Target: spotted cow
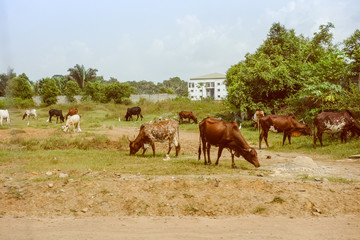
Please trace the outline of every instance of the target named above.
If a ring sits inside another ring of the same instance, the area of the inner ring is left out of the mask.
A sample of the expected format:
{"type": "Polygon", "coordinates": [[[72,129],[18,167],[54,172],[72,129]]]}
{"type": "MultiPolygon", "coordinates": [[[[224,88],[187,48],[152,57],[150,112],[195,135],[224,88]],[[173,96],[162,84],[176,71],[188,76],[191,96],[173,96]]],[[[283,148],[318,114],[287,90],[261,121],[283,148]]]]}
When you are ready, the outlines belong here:
{"type": "Polygon", "coordinates": [[[144,149],[142,154],[143,156],[147,148],[145,147],[149,144],[152,148],[154,158],[155,156],[155,142],[163,142],[167,140],[169,141],[169,149],[167,154],[169,154],[173,145],[175,146],[176,154],[177,157],[180,150],[179,137],[179,130],[178,123],[172,119],[168,120],[152,123],[145,123],[141,125],[139,133],[137,137],[132,142],[128,137],[130,150],[130,155],[135,155],[139,150],[140,148],[144,149]]]}
{"type": "Polygon", "coordinates": [[[342,113],[334,112],[323,112],[317,115],[314,120],[314,127],[315,125],[314,134],[314,147],[315,149],[317,140],[318,138],[321,145],[323,147],[322,136],[323,133],[340,133],[341,142],[347,142],[347,132],[350,131],[359,135],[360,137],[360,125],[354,117],[351,111],[348,110],[342,113]]]}
{"type": "Polygon", "coordinates": [[[31,117],[29,116],[34,116],[35,119],[37,119],[37,113],[36,109],[33,109],[29,110],[25,110],[25,112],[22,118],[23,121],[26,117],[28,119],[31,117]]]}

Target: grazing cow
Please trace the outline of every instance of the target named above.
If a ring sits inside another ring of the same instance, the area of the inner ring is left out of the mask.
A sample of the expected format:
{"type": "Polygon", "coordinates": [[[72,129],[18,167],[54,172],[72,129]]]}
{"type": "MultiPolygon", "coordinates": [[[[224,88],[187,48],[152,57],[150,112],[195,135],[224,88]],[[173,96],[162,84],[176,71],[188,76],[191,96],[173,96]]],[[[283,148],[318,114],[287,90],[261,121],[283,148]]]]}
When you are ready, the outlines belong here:
{"type": "Polygon", "coordinates": [[[68,117],[68,116],[72,116],[76,114],[78,114],[78,109],[76,108],[70,108],[68,113],[67,114],[65,118],[67,121],[68,117]]]}
{"type": "Polygon", "coordinates": [[[215,165],[218,165],[219,159],[221,155],[224,148],[229,149],[232,156],[232,167],[236,168],[234,160],[234,155],[238,158],[241,154],[245,159],[256,167],[260,166],[255,149],[249,146],[239,130],[236,122],[224,122],[224,121],[212,118],[206,118],[199,123],[200,137],[199,141],[198,158],[199,161],[201,157],[201,142],[203,146],[202,146],[204,154],[204,164],[211,164],[210,155],[210,149],[211,145],[219,146],[217,160],[215,165]],[[208,161],[206,158],[206,151],[207,149],[208,161]]]}
{"type": "Polygon", "coordinates": [[[6,117],[8,126],[10,123],[10,119],[8,110],[7,109],[5,110],[0,110],[0,122],[2,127],[3,123],[3,119],[5,119],[6,117]]]}
{"type": "Polygon", "coordinates": [[[258,110],[254,113],[253,120],[254,121],[256,125],[256,129],[258,129],[260,133],[260,123],[259,124],[260,119],[264,116],[264,112],[260,110],[258,110]]]}
{"type": "Polygon", "coordinates": [[[144,155],[146,148],[146,144],[150,144],[152,148],[154,158],[155,156],[155,142],[162,142],[168,140],[169,142],[169,149],[167,154],[169,154],[173,145],[175,146],[176,152],[177,157],[180,150],[179,137],[179,132],[178,123],[172,119],[153,123],[145,123],[141,125],[140,130],[138,135],[134,141],[131,141],[128,137],[130,150],[130,155],[135,155],[139,150],[140,148],[144,149],[142,155],[144,155]]]}
{"type": "Polygon", "coordinates": [[[324,112],[320,113],[315,117],[314,122],[314,148],[316,148],[316,142],[318,137],[321,146],[323,146],[322,139],[322,133],[336,133],[340,132],[341,142],[345,141],[346,144],[347,140],[347,132],[350,131],[359,135],[360,137],[360,125],[354,117],[352,113],[348,110],[342,113],[330,112],[324,112]]]}
{"type": "Polygon", "coordinates": [[[190,124],[190,120],[193,120],[197,125],[198,121],[197,119],[191,111],[182,111],[180,112],[179,113],[179,122],[180,124],[183,123],[183,119],[188,119],[188,120],[190,124]]]}
{"type": "Polygon", "coordinates": [[[259,137],[259,147],[261,150],[261,142],[264,137],[264,139],[267,147],[269,147],[267,139],[269,130],[275,133],[284,132],[283,141],[283,146],[285,142],[287,136],[290,145],[291,143],[291,136],[297,137],[305,135],[312,135],[310,127],[305,124],[298,122],[293,114],[287,115],[268,115],[261,118],[260,121],[261,133],[259,137]]]}
{"type": "Polygon", "coordinates": [[[30,110],[26,110],[22,118],[23,121],[26,117],[28,119],[31,117],[29,116],[34,116],[35,119],[37,119],[37,113],[36,109],[32,109],[30,110]]]}
{"type": "Polygon", "coordinates": [[[133,120],[132,115],[137,115],[137,117],[136,122],[139,118],[139,114],[141,118],[142,121],[143,117],[141,113],[141,108],[137,106],[138,107],[135,107],[127,108],[127,112],[125,116],[126,121],[129,121],[131,117],[131,120],[133,120]]]}
{"type": "Polygon", "coordinates": [[[51,118],[54,116],[58,117],[57,118],[57,122],[55,123],[58,123],[58,119],[60,116],[60,122],[64,122],[64,118],[62,112],[62,110],[51,109],[50,111],[49,109],[49,119],[46,121],[51,123],[51,118]]]}
{"type": "Polygon", "coordinates": [[[71,127],[72,127],[74,132],[76,131],[76,128],[78,132],[81,132],[80,125],[80,116],[76,114],[71,116],[67,119],[66,124],[65,126],[62,126],[64,132],[68,132],[66,131],[71,127]]]}

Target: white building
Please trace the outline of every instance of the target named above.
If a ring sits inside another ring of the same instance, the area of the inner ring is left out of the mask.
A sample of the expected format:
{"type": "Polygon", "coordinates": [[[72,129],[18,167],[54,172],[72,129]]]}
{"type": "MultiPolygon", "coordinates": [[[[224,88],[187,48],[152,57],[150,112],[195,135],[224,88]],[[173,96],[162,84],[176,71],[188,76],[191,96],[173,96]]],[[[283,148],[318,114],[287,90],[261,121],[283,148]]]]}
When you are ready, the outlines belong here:
{"type": "Polygon", "coordinates": [[[201,99],[209,97],[215,100],[221,100],[226,98],[227,94],[227,90],[225,84],[226,76],[225,74],[215,73],[211,73],[213,74],[209,74],[202,76],[192,78],[191,77],[189,82],[188,83],[188,95],[191,101],[192,100],[201,100],[201,99]]]}

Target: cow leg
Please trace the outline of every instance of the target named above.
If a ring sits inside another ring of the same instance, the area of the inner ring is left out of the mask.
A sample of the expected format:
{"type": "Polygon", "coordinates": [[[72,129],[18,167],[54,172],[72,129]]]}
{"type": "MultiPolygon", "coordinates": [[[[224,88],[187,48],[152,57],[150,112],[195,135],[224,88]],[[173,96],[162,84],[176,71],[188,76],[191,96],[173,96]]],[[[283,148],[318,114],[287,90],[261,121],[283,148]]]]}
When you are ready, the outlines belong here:
{"type": "Polygon", "coordinates": [[[313,143],[313,148],[316,149],[316,144],[317,140],[316,133],[316,128],[314,128],[314,132],[313,143]]]}
{"type": "Polygon", "coordinates": [[[179,151],[180,153],[180,147],[181,149],[179,142],[177,146],[175,146],[176,152],[176,156],[177,158],[179,151]]]}
{"type": "Polygon", "coordinates": [[[169,156],[172,146],[172,142],[169,138],[169,147],[167,155],[168,154],[169,156]]]}
{"type": "Polygon", "coordinates": [[[207,151],[208,159],[207,163],[210,165],[211,164],[210,155],[210,151],[211,145],[209,142],[207,145],[207,151]]]}
{"type": "Polygon", "coordinates": [[[321,147],[323,147],[322,136],[322,132],[318,132],[317,135],[317,137],[319,140],[321,147]]]}
{"type": "Polygon", "coordinates": [[[202,145],[204,157],[204,164],[206,165],[207,164],[206,151],[206,145],[207,143],[205,139],[202,139],[202,145]]]}
{"type": "Polygon", "coordinates": [[[259,136],[259,149],[261,149],[261,142],[264,136],[264,132],[262,131],[259,136]]]}
{"type": "Polygon", "coordinates": [[[231,149],[230,151],[232,159],[232,167],[233,169],[237,169],[237,166],[235,164],[234,158],[234,154],[231,149]]]}
{"type": "Polygon", "coordinates": [[[141,113],[140,112],[141,122],[143,118],[143,117],[141,113]]]}
{"type": "Polygon", "coordinates": [[[137,118],[136,120],[137,122],[139,118],[139,114],[137,114],[137,118]]]}
{"type": "Polygon", "coordinates": [[[267,140],[268,136],[268,132],[265,132],[264,130],[264,136],[263,134],[264,140],[265,142],[267,147],[269,147],[269,145],[267,140]]]}
{"type": "Polygon", "coordinates": [[[347,140],[347,130],[344,129],[341,133],[340,138],[341,136],[341,143],[343,143],[343,140],[346,144],[347,140]]]}
{"type": "Polygon", "coordinates": [[[52,116],[50,114],[49,119],[50,124],[51,122],[51,120],[52,116]]]}
{"type": "Polygon", "coordinates": [[[291,144],[291,136],[292,135],[288,134],[288,139],[290,146],[291,144]]]}
{"type": "Polygon", "coordinates": [[[222,145],[221,147],[220,145],[218,149],[218,154],[217,159],[215,163],[215,165],[218,165],[219,159],[222,153],[223,149],[222,145]]]}
{"type": "Polygon", "coordinates": [[[154,142],[150,142],[150,144],[152,148],[153,153],[153,157],[155,157],[155,146],[154,142]]]}
{"type": "Polygon", "coordinates": [[[144,155],[146,151],[148,149],[143,146],[142,148],[143,148],[142,156],[144,156],[144,155]]]}

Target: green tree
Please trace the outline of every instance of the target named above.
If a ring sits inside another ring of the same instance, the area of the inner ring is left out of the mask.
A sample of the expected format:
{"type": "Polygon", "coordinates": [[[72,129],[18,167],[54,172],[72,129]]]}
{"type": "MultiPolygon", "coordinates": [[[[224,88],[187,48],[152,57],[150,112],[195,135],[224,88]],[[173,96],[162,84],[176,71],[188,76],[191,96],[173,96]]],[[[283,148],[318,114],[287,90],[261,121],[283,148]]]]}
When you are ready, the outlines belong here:
{"type": "Polygon", "coordinates": [[[64,93],[67,97],[67,98],[70,102],[74,102],[75,100],[74,96],[79,94],[81,91],[81,90],[76,82],[71,80],[67,82],[65,88],[64,93]]]}
{"type": "Polygon", "coordinates": [[[49,78],[44,78],[43,81],[41,89],[41,93],[40,95],[42,98],[44,103],[48,106],[54,104],[56,104],[57,100],[57,96],[60,95],[60,91],[56,83],[55,79],[49,78]]]}
{"type": "Polygon", "coordinates": [[[351,36],[344,41],[345,46],[343,50],[350,61],[349,67],[351,72],[351,77],[357,77],[358,85],[358,89],[360,92],[360,31],[358,28],[351,36]]]}
{"type": "Polygon", "coordinates": [[[182,96],[186,96],[188,95],[187,86],[187,82],[186,82],[182,80],[178,77],[173,77],[168,80],[164,80],[162,84],[165,88],[171,89],[174,91],[168,91],[169,93],[172,92],[182,96]]]}
{"type": "Polygon", "coordinates": [[[7,82],[13,78],[16,77],[16,73],[14,73],[14,69],[9,68],[6,74],[4,73],[5,74],[0,74],[0,96],[5,96],[6,92],[5,90],[7,85],[7,82]]]}
{"type": "Polygon", "coordinates": [[[99,81],[94,81],[96,82],[88,82],[85,87],[84,90],[84,95],[86,96],[90,96],[92,101],[97,102],[106,102],[105,93],[104,94],[105,86],[105,85],[99,81]]]}
{"type": "Polygon", "coordinates": [[[131,93],[133,93],[135,89],[131,87],[130,86],[130,85],[126,83],[122,83],[116,82],[117,83],[109,84],[105,85],[105,89],[104,89],[106,101],[108,102],[112,100],[116,103],[121,103],[125,101],[125,100],[128,101],[129,96],[130,98],[131,93]]]}
{"type": "MultiPolygon", "coordinates": [[[[278,23],[274,23],[271,28],[267,37],[263,44],[259,47],[255,53],[246,55],[244,60],[233,66],[228,70],[226,83],[228,90],[228,100],[230,104],[241,111],[246,111],[251,112],[259,108],[264,109],[268,112],[274,112],[283,107],[287,106],[287,99],[303,89],[313,85],[320,87],[327,82],[335,85],[342,84],[346,75],[346,61],[342,52],[336,46],[332,44],[332,35],[329,31],[333,28],[333,24],[321,25],[318,33],[314,33],[313,39],[305,38],[301,35],[297,36],[294,30],[288,30],[283,26],[278,23]]],[[[300,104],[295,101],[290,101],[295,104],[300,104]]]]}
{"type": "Polygon", "coordinates": [[[86,70],[84,66],[84,65],[75,64],[74,68],[69,68],[68,70],[70,79],[76,81],[81,89],[84,89],[86,83],[92,81],[94,81],[96,78],[96,72],[99,70],[90,68],[86,70]]]}
{"type": "Polygon", "coordinates": [[[32,91],[30,82],[27,76],[23,73],[17,77],[11,78],[7,83],[6,91],[6,95],[13,98],[30,99],[31,99],[33,95],[33,91],[32,91]]]}

